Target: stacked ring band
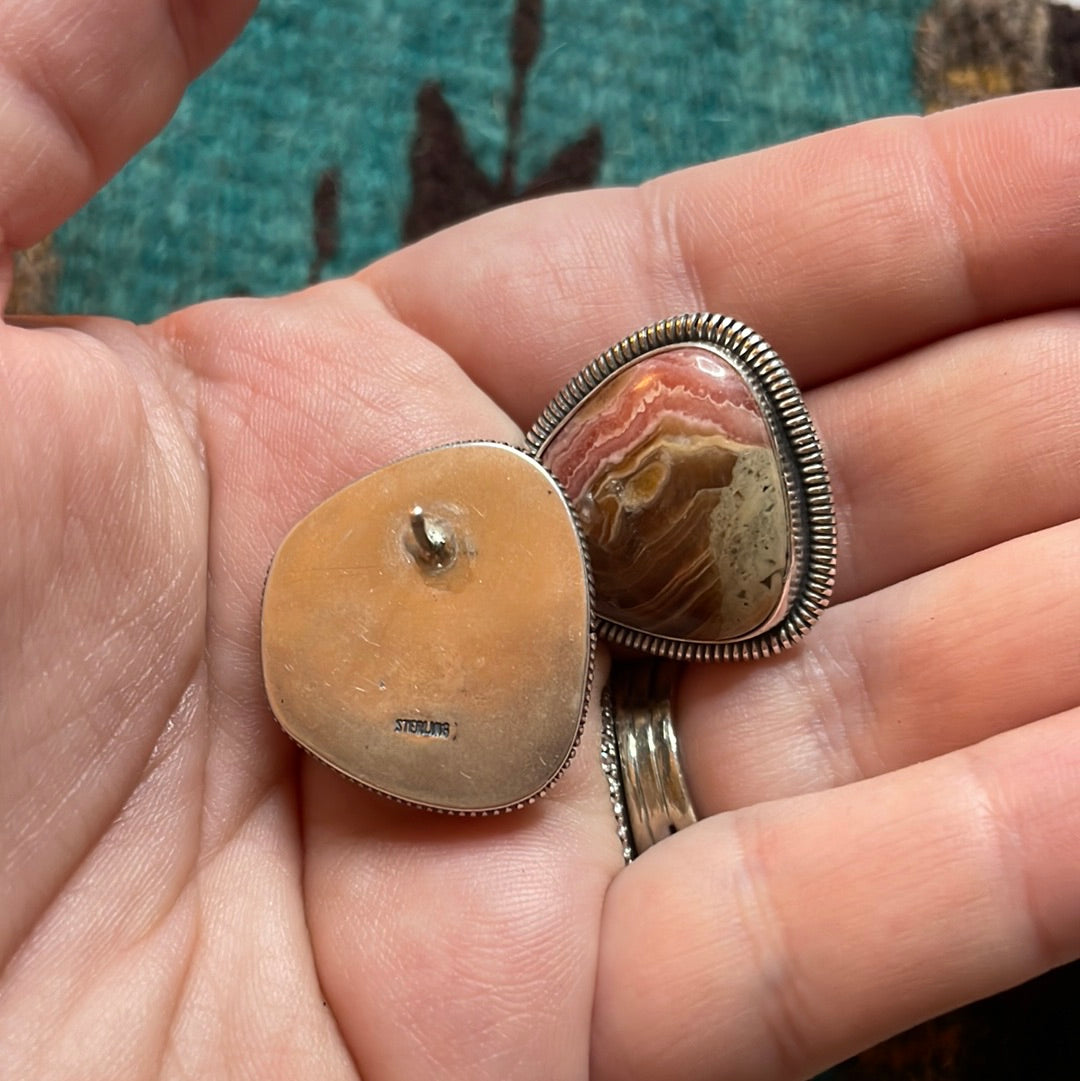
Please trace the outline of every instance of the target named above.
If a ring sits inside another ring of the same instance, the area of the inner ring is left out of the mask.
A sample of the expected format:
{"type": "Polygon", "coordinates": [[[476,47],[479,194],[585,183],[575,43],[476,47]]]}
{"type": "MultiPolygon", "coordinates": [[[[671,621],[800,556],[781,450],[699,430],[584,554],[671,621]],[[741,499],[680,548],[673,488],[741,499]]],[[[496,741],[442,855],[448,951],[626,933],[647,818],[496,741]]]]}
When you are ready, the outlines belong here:
{"type": "Polygon", "coordinates": [[[613,664],[609,685],[611,709],[627,818],[635,854],[639,855],[654,844],[697,821],[680,759],[673,718],[673,699],[678,669],[672,662],[642,661],[628,663],[624,661],[613,664]]]}

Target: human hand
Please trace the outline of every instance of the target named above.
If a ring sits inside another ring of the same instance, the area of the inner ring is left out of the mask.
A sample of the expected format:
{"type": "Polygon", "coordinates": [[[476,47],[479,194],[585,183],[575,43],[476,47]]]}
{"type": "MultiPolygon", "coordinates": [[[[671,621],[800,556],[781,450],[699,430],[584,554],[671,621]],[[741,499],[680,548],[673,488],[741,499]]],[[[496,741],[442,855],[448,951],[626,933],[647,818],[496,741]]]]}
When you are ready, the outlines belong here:
{"type": "MultiPolygon", "coordinates": [[[[799,1078],[932,1014],[1023,980],[1080,953],[1080,801],[1078,520],[1080,291],[1080,95],[1059,92],[918,120],[880,122],[667,177],[636,190],[593,192],[518,206],[433,237],[356,275],[285,298],[204,304],[145,327],[92,318],[0,328],[0,694],[0,1073],[6,1077],[571,1078],[799,1078]],[[371,796],[299,753],[274,724],[263,697],[258,644],[259,591],[272,553],[291,524],[340,486],[408,452],[467,437],[515,441],[552,394],[601,348],[652,318],[695,309],[731,312],[769,337],[801,382],[830,458],[839,518],[840,572],[834,605],[800,646],[769,661],[688,669],[677,700],[683,758],[702,821],[622,868],[592,715],[577,760],[545,801],[508,817],[467,821],[420,813],[371,796]]],[[[0,134],[0,229],[7,245],[24,245],[54,226],[163,121],[187,77],[222,47],[252,4],[115,3],[89,15],[73,0],[16,9],[0,134]]]]}

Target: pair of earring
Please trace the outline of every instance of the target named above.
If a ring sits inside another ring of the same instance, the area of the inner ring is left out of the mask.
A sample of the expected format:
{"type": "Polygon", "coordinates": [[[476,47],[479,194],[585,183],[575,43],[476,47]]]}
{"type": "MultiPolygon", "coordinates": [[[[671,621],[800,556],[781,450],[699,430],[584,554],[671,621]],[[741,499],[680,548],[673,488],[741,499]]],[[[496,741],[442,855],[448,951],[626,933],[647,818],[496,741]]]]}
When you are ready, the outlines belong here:
{"type": "Polygon", "coordinates": [[[318,506],[285,536],[268,573],[262,608],[262,659],[268,703],[285,731],[315,756],[371,790],[418,807],[458,814],[494,814],[527,805],[547,793],[572,760],[584,724],[598,637],[640,655],[692,661],[754,659],[787,648],[808,630],[828,602],[834,576],[836,531],[828,478],[819,442],[794,379],[769,345],[751,329],[729,317],[695,313],[657,322],[627,337],[591,362],[560,391],[529,431],[523,449],[489,442],[465,442],[421,452],[363,477],[318,506]]]}

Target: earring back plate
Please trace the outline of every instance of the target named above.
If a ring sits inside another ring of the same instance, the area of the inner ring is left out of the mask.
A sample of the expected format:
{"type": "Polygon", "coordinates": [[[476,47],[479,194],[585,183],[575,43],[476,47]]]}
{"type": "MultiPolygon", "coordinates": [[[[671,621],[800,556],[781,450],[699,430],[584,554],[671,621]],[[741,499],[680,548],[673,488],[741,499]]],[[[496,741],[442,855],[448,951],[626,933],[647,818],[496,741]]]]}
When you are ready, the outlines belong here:
{"type": "Polygon", "coordinates": [[[545,792],[569,763],[580,734],[592,671],[594,644],[589,567],[573,510],[558,485],[532,456],[494,443],[464,443],[421,453],[379,470],[330,497],[293,528],[274,557],[265,588],[262,622],[263,669],[269,702],[284,730],[311,753],[370,789],[408,803],[448,813],[493,814],[526,804],[545,792]]]}

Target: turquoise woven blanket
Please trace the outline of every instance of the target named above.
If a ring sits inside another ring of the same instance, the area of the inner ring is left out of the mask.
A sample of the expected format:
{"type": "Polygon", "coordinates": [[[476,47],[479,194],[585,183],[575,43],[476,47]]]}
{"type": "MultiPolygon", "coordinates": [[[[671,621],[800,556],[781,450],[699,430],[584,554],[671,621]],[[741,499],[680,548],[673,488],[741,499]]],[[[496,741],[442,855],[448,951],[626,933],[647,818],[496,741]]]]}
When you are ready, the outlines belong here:
{"type": "Polygon", "coordinates": [[[142,320],[197,299],[219,295],[279,293],[300,287],[313,277],[346,273],[423,231],[522,194],[599,184],[631,183],[676,168],[875,115],[917,110],[913,53],[917,24],[927,0],[618,0],[532,0],[463,0],[434,6],[427,0],[264,0],[244,34],[226,56],[192,88],[168,129],[55,238],[62,269],[56,302],[59,310],[104,312],[142,320]]]}

